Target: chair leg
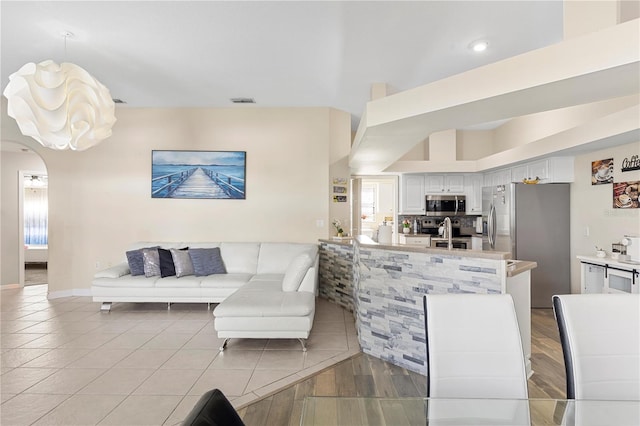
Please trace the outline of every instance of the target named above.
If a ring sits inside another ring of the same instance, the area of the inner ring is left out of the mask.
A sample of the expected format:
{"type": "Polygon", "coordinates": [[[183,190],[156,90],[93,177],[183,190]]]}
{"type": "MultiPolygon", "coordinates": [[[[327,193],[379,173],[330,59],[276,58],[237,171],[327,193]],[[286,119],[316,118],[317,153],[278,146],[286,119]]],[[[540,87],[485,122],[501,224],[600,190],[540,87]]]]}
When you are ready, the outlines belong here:
{"type": "Polygon", "coordinates": [[[230,338],[226,338],[223,343],[222,345],[219,349],[220,352],[223,352],[225,349],[229,340],[230,340],[230,338]]]}
{"type": "Polygon", "coordinates": [[[305,340],[306,339],[299,338],[298,339],[302,346],[302,351],[305,352],[307,351],[305,340]]]}

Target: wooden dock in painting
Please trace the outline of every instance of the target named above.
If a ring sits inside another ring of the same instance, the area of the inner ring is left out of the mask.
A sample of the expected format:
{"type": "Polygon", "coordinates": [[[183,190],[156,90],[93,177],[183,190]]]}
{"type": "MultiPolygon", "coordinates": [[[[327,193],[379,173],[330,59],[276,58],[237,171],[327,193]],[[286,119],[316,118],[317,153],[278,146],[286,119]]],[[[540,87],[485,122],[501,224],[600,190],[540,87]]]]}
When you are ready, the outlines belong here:
{"type": "Polygon", "coordinates": [[[196,198],[219,199],[244,199],[244,179],[219,173],[210,169],[201,167],[194,167],[189,169],[185,169],[177,172],[154,178],[153,181],[161,185],[151,193],[154,198],[196,198]]]}
{"type": "Polygon", "coordinates": [[[224,191],[222,187],[215,182],[211,177],[206,174],[202,168],[198,168],[194,172],[175,189],[169,196],[169,198],[230,198],[230,196],[224,191]]]}

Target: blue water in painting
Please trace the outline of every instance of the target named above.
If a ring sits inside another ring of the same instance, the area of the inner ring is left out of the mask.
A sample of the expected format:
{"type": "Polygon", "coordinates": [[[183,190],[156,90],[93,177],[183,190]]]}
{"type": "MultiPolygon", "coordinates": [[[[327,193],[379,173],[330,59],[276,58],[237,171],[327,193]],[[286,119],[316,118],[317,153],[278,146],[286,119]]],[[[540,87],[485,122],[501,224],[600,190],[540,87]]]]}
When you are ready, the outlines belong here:
{"type": "Polygon", "coordinates": [[[167,196],[167,190],[163,190],[156,194],[153,193],[159,188],[167,184],[167,179],[156,179],[156,178],[194,169],[199,167],[205,170],[209,170],[214,172],[242,179],[240,180],[232,179],[231,184],[241,192],[232,191],[228,193],[230,198],[237,198],[244,199],[245,183],[245,167],[242,165],[205,165],[171,164],[152,164],[152,186],[151,190],[153,198],[163,198],[167,196]]]}

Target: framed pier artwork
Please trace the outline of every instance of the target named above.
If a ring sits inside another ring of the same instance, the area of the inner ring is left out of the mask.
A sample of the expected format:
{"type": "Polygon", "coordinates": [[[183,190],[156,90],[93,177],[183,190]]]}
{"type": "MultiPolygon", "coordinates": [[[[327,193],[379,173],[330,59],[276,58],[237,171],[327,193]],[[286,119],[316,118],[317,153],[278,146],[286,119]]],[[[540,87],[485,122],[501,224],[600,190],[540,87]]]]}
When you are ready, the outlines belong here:
{"type": "Polygon", "coordinates": [[[193,151],[171,150],[152,150],[151,198],[215,199],[245,199],[246,151],[193,151]]]}

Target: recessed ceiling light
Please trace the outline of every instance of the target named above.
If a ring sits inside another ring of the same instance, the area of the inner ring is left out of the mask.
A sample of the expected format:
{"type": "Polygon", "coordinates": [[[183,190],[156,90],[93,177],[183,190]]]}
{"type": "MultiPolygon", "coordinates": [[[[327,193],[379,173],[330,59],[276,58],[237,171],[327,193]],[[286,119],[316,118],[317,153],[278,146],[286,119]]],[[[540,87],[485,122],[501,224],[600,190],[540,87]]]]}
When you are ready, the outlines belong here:
{"type": "Polygon", "coordinates": [[[481,52],[485,51],[488,47],[489,46],[489,42],[485,40],[479,40],[472,42],[469,46],[470,49],[475,52],[481,52]]]}

